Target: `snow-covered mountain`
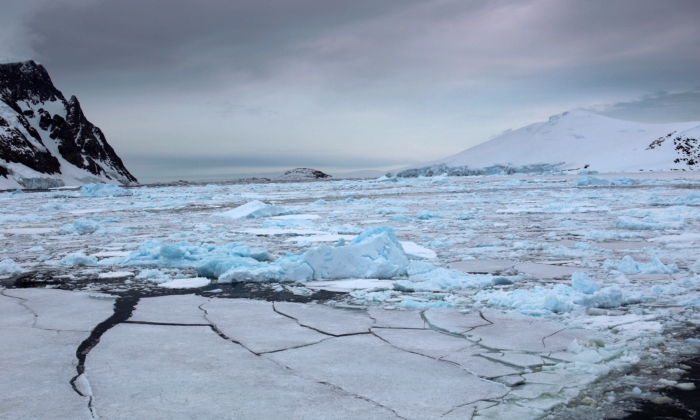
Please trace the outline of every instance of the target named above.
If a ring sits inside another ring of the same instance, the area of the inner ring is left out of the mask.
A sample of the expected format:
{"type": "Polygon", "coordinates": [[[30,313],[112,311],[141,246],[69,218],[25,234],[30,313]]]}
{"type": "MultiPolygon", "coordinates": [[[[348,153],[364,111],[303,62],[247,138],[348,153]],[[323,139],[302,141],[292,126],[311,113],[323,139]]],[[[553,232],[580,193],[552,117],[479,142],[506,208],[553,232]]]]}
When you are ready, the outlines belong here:
{"type": "Polygon", "coordinates": [[[445,173],[452,175],[464,175],[544,172],[554,170],[593,170],[601,172],[622,172],[659,170],[688,169],[696,165],[689,165],[688,156],[698,155],[698,144],[691,139],[700,140],[700,122],[693,122],[662,124],[647,124],[613,119],[582,110],[574,110],[550,118],[547,122],[537,123],[515,130],[446,158],[428,163],[413,165],[399,172],[399,176],[435,175],[445,173]],[[682,153],[683,148],[688,150],[687,154],[682,153]]]}
{"type": "Polygon", "coordinates": [[[106,140],[101,130],[87,120],[76,97],[66,100],[62,93],[56,89],[44,67],[32,61],[16,63],[0,64],[0,189],[19,188],[43,188],[99,182],[128,185],[136,183],[136,179],[124,166],[121,160],[106,140]]]}

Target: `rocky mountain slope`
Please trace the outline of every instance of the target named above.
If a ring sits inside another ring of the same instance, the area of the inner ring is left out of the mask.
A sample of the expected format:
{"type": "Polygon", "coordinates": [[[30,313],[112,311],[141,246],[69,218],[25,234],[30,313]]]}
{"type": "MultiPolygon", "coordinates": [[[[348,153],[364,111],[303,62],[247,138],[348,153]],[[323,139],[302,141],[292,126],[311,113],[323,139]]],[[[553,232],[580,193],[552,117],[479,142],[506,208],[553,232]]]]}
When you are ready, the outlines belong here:
{"type": "Polygon", "coordinates": [[[574,110],[550,118],[547,122],[537,123],[512,131],[459,153],[437,161],[410,166],[399,172],[399,176],[430,176],[445,173],[452,175],[471,175],[507,173],[541,173],[554,170],[593,170],[601,172],[626,172],[695,169],[698,152],[697,141],[700,137],[700,122],[693,122],[662,124],[647,124],[613,119],[582,110],[574,110]]]}
{"type": "Polygon", "coordinates": [[[72,95],[68,101],[53,84],[45,68],[33,61],[16,63],[0,64],[0,189],[23,187],[28,188],[44,188],[100,182],[128,185],[136,183],[136,179],[126,168],[112,147],[108,144],[102,131],[87,120],[76,97],[72,95]]]}

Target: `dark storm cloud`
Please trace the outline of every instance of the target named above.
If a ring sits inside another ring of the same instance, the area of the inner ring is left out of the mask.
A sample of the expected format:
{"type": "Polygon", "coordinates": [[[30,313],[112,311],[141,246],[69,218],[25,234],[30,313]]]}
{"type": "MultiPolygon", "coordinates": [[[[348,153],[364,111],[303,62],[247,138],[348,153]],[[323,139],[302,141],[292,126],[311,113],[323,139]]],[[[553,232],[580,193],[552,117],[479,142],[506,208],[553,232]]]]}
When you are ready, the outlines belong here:
{"type": "Polygon", "coordinates": [[[224,62],[235,67],[256,71],[266,71],[264,64],[268,64],[291,43],[311,38],[326,30],[360,20],[385,15],[400,6],[405,7],[413,2],[404,0],[369,0],[349,1],[327,0],[267,0],[245,1],[203,0],[195,2],[180,2],[169,0],[121,0],[117,1],[81,1],[48,3],[44,10],[34,15],[28,26],[36,36],[35,51],[48,63],[60,70],[71,70],[81,72],[118,70],[123,71],[144,71],[182,65],[201,69],[224,62]]]}
{"type": "Polygon", "coordinates": [[[643,96],[637,100],[616,103],[602,110],[601,114],[615,118],[661,123],[677,121],[700,121],[700,86],[694,90],[674,93],[660,92],[643,96]]]}
{"type": "Polygon", "coordinates": [[[478,78],[555,76],[554,83],[604,84],[633,83],[667,77],[687,79],[700,68],[697,46],[700,39],[700,2],[695,0],[579,1],[528,0],[454,1],[365,0],[279,0],[245,1],[204,0],[195,2],[176,2],[169,0],[94,1],[51,2],[27,24],[35,35],[34,49],[45,62],[59,71],[88,72],[171,70],[187,68],[191,77],[205,77],[217,72],[245,71],[256,78],[282,74],[295,67],[312,79],[337,78],[352,84],[354,78],[364,83],[388,77],[398,77],[430,83],[431,77],[455,80],[478,78]]]}

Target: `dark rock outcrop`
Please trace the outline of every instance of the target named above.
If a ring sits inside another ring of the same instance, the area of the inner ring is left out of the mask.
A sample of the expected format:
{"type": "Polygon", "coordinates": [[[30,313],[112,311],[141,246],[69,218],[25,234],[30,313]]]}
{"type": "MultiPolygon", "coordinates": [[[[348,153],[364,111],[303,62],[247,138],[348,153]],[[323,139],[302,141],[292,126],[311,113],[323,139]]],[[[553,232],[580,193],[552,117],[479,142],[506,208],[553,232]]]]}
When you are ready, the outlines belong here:
{"type": "Polygon", "coordinates": [[[63,165],[70,165],[84,170],[98,180],[115,180],[127,185],[137,182],[136,178],[128,171],[112,147],[108,144],[102,131],[87,120],[75,95],[67,101],[60,91],[56,89],[44,67],[32,61],[17,63],[0,64],[0,175],[6,178],[12,174],[12,170],[6,166],[10,163],[20,164],[42,174],[55,175],[64,173],[60,157],[64,160],[63,165]]]}
{"type": "Polygon", "coordinates": [[[310,180],[319,179],[332,178],[332,176],[317,170],[309,168],[297,168],[287,171],[281,176],[276,179],[281,180],[290,180],[294,181],[299,180],[310,180]]]}

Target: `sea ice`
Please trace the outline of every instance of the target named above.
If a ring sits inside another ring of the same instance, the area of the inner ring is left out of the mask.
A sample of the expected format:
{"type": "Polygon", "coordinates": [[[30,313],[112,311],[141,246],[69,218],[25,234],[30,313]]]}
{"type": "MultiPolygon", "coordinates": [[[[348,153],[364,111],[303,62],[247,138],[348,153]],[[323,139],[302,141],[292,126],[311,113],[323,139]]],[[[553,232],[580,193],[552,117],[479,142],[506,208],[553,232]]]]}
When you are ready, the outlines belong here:
{"type": "Polygon", "coordinates": [[[167,288],[172,289],[183,289],[196,288],[203,287],[211,283],[208,278],[202,278],[198,277],[196,278],[182,278],[169,281],[158,284],[159,287],[167,288]]]}
{"type": "Polygon", "coordinates": [[[85,255],[83,252],[77,252],[75,253],[69,254],[64,257],[59,261],[59,265],[68,267],[81,266],[86,266],[97,265],[98,261],[97,257],[85,255]]]}
{"type": "Polygon", "coordinates": [[[29,288],[25,289],[16,289],[4,290],[3,294],[23,300],[23,304],[36,314],[35,327],[48,330],[63,331],[80,331],[88,333],[93,330],[95,326],[113,314],[113,301],[93,298],[90,293],[48,289],[29,288]]]}
{"type": "Polygon", "coordinates": [[[80,191],[80,195],[83,197],[112,197],[133,196],[132,192],[117,185],[111,184],[88,184],[83,186],[80,191]]]}
{"type": "MultiPolygon", "coordinates": [[[[239,345],[220,337],[208,327],[120,324],[108,331],[90,353],[86,368],[94,393],[93,406],[101,418],[159,419],[190,418],[201,418],[203,414],[208,418],[261,418],[273,420],[287,420],[317,418],[337,418],[339,412],[349,417],[376,420],[395,417],[391,411],[364,399],[358,398],[336,387],[302,376],[279,364],[253,354],[239,345]]],[[[60,418],[79,418],[76,414],[60,418]]],[[[72,347],[71,358],[76,350],[72,347]]]]}
{"type": "Polygon", "coordinates": [[[252,281],[302,281],[326,279],[355,278],[391,278],[407,274],[408,259],[400,244],[396,239],[393,229],[389,227],[379,227],[368,229],[345,246],[331,247],[324,245],[311,248],[301,255],[288,255],[270,264],[240,264],[222,273],[218,278],[220,283],[227,283],[237,279],[252,281]]]}
{"type": "Polygon", "coordinates": [[[51,331],[32,327],[34,320],[32,313],[20,304],[22,300],[0,295],[0,363],[3,367],[3,374],[0,383],[0,417],[11,419],[91,419],[86,398],[79,396],[71,387],[68,380],[76,374],[75,365],[75,351],[82,341],[88,336],[88,332],[74,331],[51,331]]]}
{"type": "Polygon", "coordinates": [[[681,229],[685,226],[683,222],[670,222],[672,221],[663,222],[651,217],[646,217],[641,219],[625,216],[620,216],[617,220],[616,227],[620,229],[637,230],[666,230],[681,229]]]}
{"type": "Polygon", "coordinates": [[[191,294],[185,295],[176,295],[145,298],[140,299],[129,321],[178,324],[208,324],[209,322],[205,317],[205,312],[199,307],[208,302],[208,298],[191,294]]]}
{"type": "Polygon", "coordinates": [[[437,332],[432,330],[422,329],[401,330],[391,329],[373,328],[372,332],[395,347],[414,353],[422,354],[437,359],[452,353],[476,348],[476,352],[483,350],[473,343],[461,337],[457,337],[437,332]]]}
{"type": "Polygon", "coordinates": [[[284,215],[292,213],[292,210],[279,206],[267,204],[257,200],[255,200],[225,212],[212,214],[214,216],[232,219],[251,218],[256,218],[276,216],[284,215]]]}
{"type": "Polygon", "coordinates": [[[85,219],[77,219],[73,223],[64,225],[59,229],[58,234],[68,234],[75,233],[82,234],[93,233],[101,228],[100,224],[94,221],[85,219]]]}
{"type": "Polygon", "coordinates": [[[0,262],[0,275],[5,275],[10,274],[8,275],[18,274],[26,271],[18,265],[11,259],[5,259],[0,262]]]}
{"type": "Polygon", "coordinates": [[[396,349],[373,335],[358,335],[328,340],[313,346],[269,354],[270,358],[316,380],[332,383],[347,391],[390,408],[403,417],[409,419],[436,418],[457,406],[488,398],[499,398],[508,392],[505,386],[482,380],[451,364],[396,349]],[[460,387],[453,387],[453,383],[459,383],[460,387]],[[431,398],[425,398],[428,391],[431,398]]]}
{"type": "Polygon", "coordinates": [[[275,307],[276,311],[297,321],[300,325],[314,329],[328,335],[340,336],[345,335],[363,333],[369,333],[369,329],[373,326],[374,322],[364,311],[360,311],[334,308],[323,305],[306,305],[288,302],[276,302],[275,307]]]}
{"type": "Polygon", "coordinates": [[[631,257],[627,255],[620,260],[619,262],[614,260],[605,260],[604,267],[613,268],[625,274],[671,274],[679,272],[678,267],[674,264],[664,265],[656,256],[652,256],[651,263],[641,263],[637,262],[631,257]]]}
{"type": "Polygon", "coordinates": [[[218,299],[214,298],[202,306],[208,320],[213,323],[227,336],[238,342],[257,354],[282,350],[317,343],[330,337],[327,335],[299,325],[295,320],[275,312],[272,302],[241,299],[218,299]]]}
{"type": "Polygon", "coordinates": [[[586,273],[572,273],[572,288],[577,291],[586,294],[593,294],[601,289],[600,285],[596,284],[586,273]]]}

